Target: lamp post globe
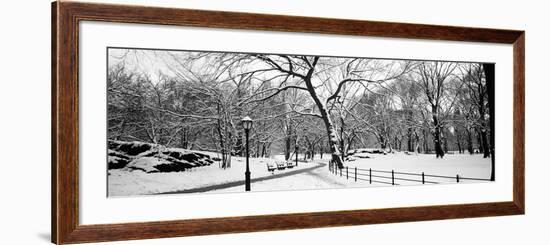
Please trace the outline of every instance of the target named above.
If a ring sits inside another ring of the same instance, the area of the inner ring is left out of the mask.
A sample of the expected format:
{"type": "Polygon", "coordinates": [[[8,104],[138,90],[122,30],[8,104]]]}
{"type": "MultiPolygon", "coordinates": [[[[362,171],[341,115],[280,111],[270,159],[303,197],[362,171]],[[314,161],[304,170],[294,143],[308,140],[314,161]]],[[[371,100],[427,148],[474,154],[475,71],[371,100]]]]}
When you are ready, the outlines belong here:
{"type": "Polygon", "coordinates": [[[243,128],[246,130],[250,130],[252,127],[253,122],[251,118],[247,116],[245,117],[241,120],[243,128]]]}
{"type": "Polygon", "coordinates": [[[241,120],[242,124],[243,127],[245,131],[246,143],[246,162],[245,181],[245,191],[250,191],[250,178],[249,159],[249,132],[252,127],[253,122],[251,118],[247,116],[241,120]]]}

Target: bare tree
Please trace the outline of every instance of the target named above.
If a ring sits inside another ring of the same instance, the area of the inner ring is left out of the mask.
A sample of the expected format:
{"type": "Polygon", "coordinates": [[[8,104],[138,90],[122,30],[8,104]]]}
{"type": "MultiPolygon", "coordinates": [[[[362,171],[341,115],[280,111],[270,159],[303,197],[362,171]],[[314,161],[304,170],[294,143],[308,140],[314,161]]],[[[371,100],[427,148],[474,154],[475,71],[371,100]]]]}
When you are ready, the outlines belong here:
{"type": "Polygon", "coordinates": [[[280,145],[287,160],[300,151],[306,159],[315,157],[316,152],[331,154],[331,163],[342,168],[348,151],[356,147],[368,147],[375,145],[389,152],[403,150],[430,153],[433,148],[437,157],[443,157],[446,152],[455,149],[473,151],[474,133],[478,132],[483,152],[489,155],[494,144],[489,144],[489,113],[491,107],[488,102],[485,69],[479,64],[461,64],[454,62],[389,60],[361,58],[348,58],[289,55],[200,52],[144,51],[124,53],[122,60],[141,60],[147,57],[161,62],[165,67],[156,78],[124,67],[124,61],[109,67],[108,91],[110,95],[109,134],[113,139],[131,139],[184,148],[220,152],[222,161],[220,168],[231,167],[231,156],[242,155],[244,146],[243,131],[239,124],[242,117],[252,115],[255,122],[250,141],[252,157],[264,157],[270,154],[272,145],[280,145]]]}
{"type": "Polygon", "coordinates": [[[416,71],[418,78],[418,83],[422,89],[425,96],[429,104],[433,127],[432,132],[436,156],[437,157],[443,157],[445,154],[442,144],[442,130],[443,124],[441,120],[442,105],[447,92],[446,88],[457,66],[456,62],[425,61],[426,62],[420,62],[416,71]]]}

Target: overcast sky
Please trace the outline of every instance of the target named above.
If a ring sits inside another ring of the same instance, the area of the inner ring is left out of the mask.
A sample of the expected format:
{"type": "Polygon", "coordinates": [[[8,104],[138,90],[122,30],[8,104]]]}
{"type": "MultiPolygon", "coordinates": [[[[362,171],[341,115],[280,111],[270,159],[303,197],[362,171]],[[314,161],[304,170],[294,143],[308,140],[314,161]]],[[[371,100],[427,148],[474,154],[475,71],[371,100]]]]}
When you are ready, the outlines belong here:
{"type": "Polygon", "coordinates": [[[124,62],[126,69],[147,75],[149,76],[154,83],[158,82],[159,74],[164,74],[170,76],[175,76],[174,72],[168,67],[169,62],[168,62],[166,57],[168,52],[179,52],[177,51],[168,51],[146,50],[112,48],[108,48],[108,63],[109,67],[119,64],[120,62],[124,62]]]}

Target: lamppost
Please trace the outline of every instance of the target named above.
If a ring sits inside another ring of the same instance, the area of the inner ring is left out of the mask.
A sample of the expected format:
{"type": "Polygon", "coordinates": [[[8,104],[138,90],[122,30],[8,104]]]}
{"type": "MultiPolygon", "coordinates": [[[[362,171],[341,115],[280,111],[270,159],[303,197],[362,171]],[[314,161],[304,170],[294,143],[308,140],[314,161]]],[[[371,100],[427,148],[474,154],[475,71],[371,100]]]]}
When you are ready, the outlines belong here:
{"type": "Polygon", "coordinates": [[[253,123],[252,119],[247,116],[242,119],[242,125],[245,131],[246,143],[246,162],[245,181],[245,191],[250,191],[250,178],[249,159],[249,131],[252,127],[252,123],[253,123]]]}

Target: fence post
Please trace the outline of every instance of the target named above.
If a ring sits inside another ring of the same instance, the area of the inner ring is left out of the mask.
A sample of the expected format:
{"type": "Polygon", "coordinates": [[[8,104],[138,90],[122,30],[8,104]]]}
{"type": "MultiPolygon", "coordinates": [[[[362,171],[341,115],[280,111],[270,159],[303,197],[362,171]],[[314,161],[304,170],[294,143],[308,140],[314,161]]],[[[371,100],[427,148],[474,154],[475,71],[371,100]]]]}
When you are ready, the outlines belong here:
{"type": "Polygon", "coordinates": [[[395,185],[394,180],[394,171],[392,168],[392,185],[395,185]]]}
{"type": "Polygon", "coordinates": [[[457,183],[459,183],[459,175],[457,173],[456,178],[457,183]]]}
{"type": "Polygon", "coordinates": [[[349,179],[348,172],[348,166],[346,166],[346,179],[349,179]]]}
{"type": "Polygon", "coordinates": [[[422,174],[422,184],[425,184],[425,175],[423,171],[422,174]]]}
{"type": "Polygon", "coordinates": [[[357,167],[355,167],[355,183],[357,180],[357,167]]]}
{"type": "Polygon", "coordinates": [[[369,184],[372,184],[372,171],[370,167],[369,170],[369,184]]]}

